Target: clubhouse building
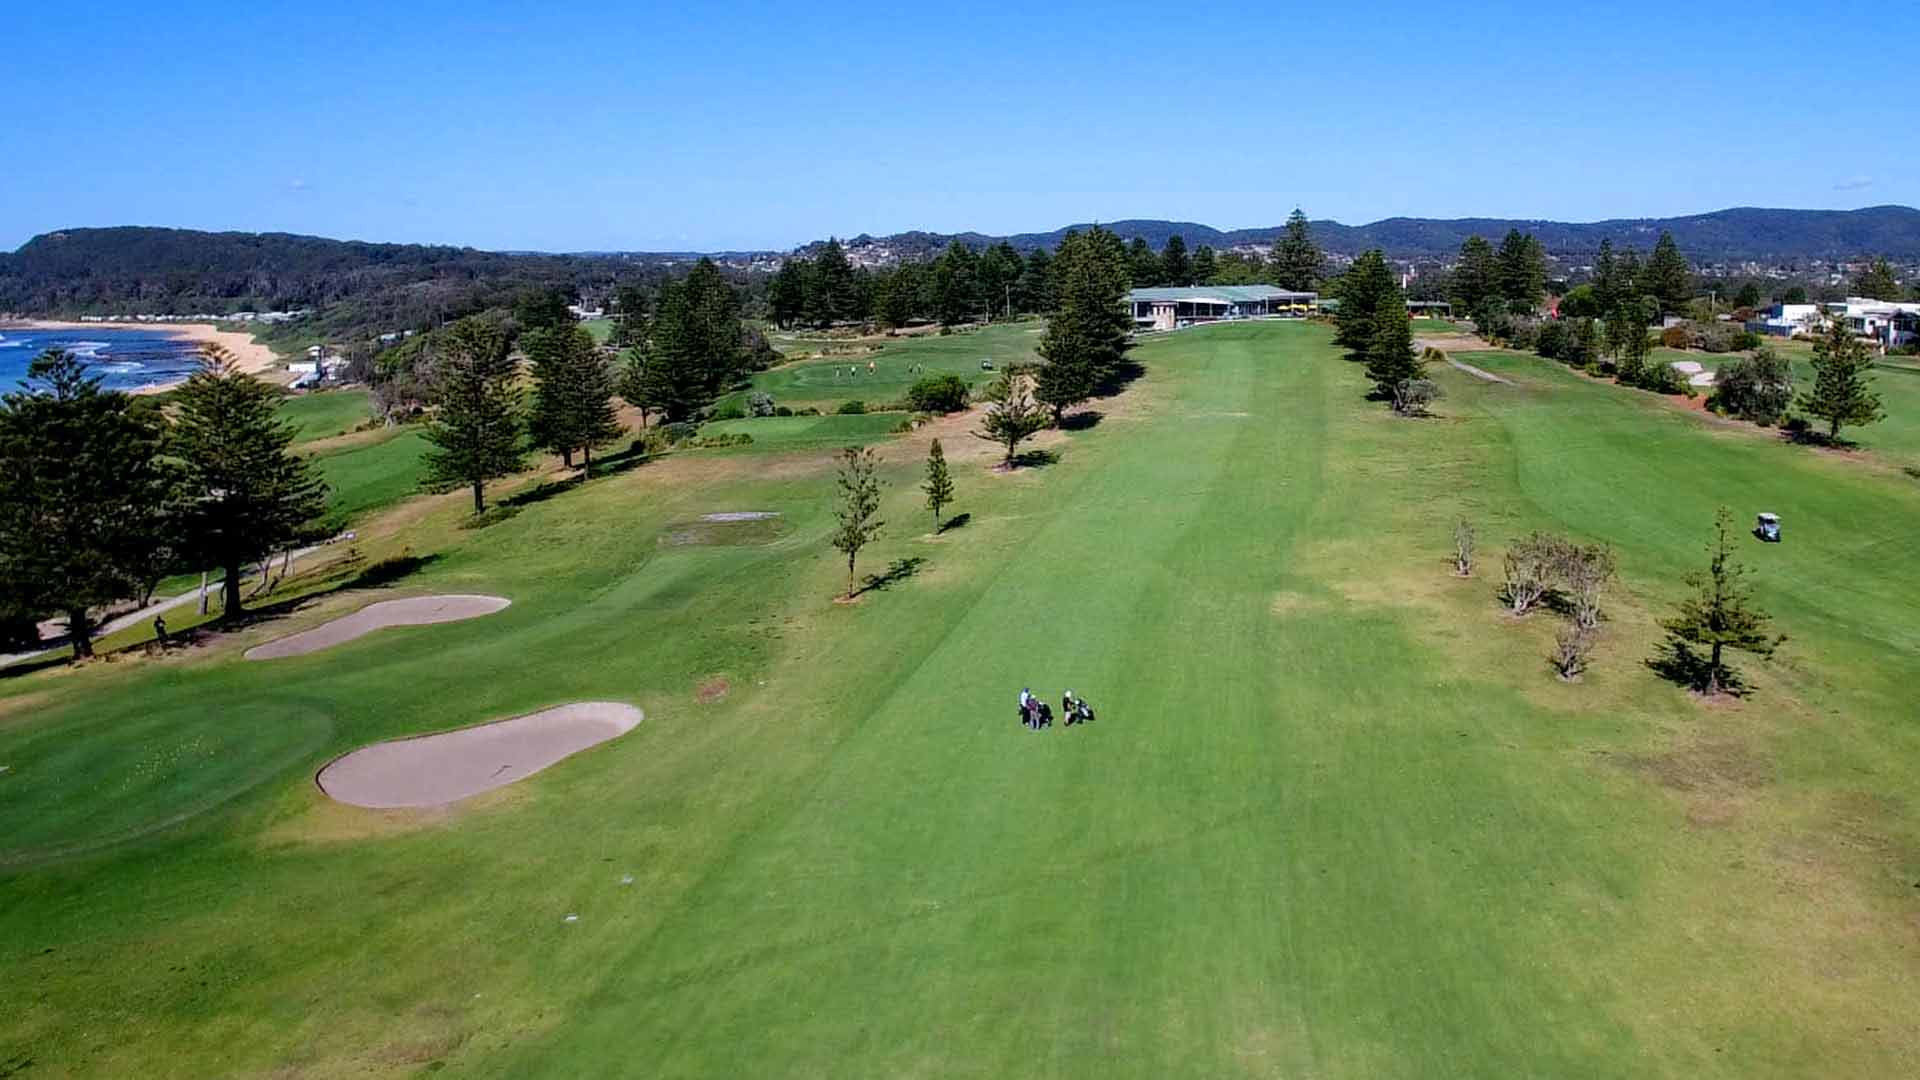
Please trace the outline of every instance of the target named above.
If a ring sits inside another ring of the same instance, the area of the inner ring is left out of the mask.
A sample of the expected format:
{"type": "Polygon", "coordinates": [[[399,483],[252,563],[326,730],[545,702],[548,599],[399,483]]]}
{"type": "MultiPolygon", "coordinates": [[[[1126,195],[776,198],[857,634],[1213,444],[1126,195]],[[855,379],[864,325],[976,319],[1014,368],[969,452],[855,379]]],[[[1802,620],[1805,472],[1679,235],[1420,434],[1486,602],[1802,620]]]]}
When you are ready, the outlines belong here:
{"type": "Polygon", "coordinates": [[[1201,286],[1133,289],[1127,297],[1135,328],[1162,331],[1213,321],[1281,317],[1304,317],[1313,311],[1318,299],[1317,293],[1288,291],[1269,285],[1246,285],[1242,286],[1201,286]]]}

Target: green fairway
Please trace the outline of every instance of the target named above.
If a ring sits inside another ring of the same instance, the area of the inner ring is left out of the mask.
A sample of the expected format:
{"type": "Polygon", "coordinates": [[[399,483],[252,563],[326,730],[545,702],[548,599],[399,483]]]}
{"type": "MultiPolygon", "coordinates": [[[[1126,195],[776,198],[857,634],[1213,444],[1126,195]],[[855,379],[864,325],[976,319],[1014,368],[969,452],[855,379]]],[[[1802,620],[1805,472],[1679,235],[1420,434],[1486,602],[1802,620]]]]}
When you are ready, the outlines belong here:
{"type": "MultiPolygon", "coordinates": [[[[892,416],[790,417],[707,425],[755,435],[751,451],[679,452],[536,501],[490,528],[461,532],[458,497],[429,502],[386,542],[438,560],[378,595],[486,591],[515,601],[484,620],[384,631],[309,657],[248,663],[242,648],[351,610],[375,596],[337,597],[176,657],[0,681],[0,1075],[125,1075],[840,1076],[1898,1076],[1920,1055],[1920,958],[1912,947],[1920,856],[1920,745],[1911,689],[1920,676],[1920,486],[1896,472],[1783,443],[1523,355],[1471,354],[1508,385],[1434,366],[1445,393],[1432,420],[1393,419],[1316,323],[1243,323],[1156,337],[1134,352],[1148,373],[1086,430],[1042,437],[1056,463],[1002,476],[965,416],[888,438],[892,416]],[[317,793],[314,770],[355,746],[586,700],[632,701],[648,714],[632,733],[444,812],[354,811],[317,793]],[[1706,705],[1643,665],[1721,504],[1786,517],[1787,543],[1741,548],[1788,643],[1772,664],[1747,663],[1753,698],[1706,705]],[[1593,670],[1576,685],[1547,672],[1555,617],[1508,618],[1493,597],[1505,540],[1536,527],[1612,545],[1622,566],[1593,670]],[[893,583],[837,605],[831,449],[871,441],[885,463],[887,534],[860,559],[863,575],[904,564],[893,583]],[[934,538],[916,487],[929,434],[953,458],[962,526],[934,538]],[[1022,685],[1054,701],[1070,686],[1099,709],[1094,724],[1031,734],[1013,716],[1022,685]],[[1477,577],[1448,572],[1449,536],[1463,514],[1482,535],[1477,577]],[[722,511],[776,511],[774,525],[733,533],[684,527],[722,511]]],[[[955,372],[1038,340],[1012,326],[890,347],[873,387],[909,362],[955,372]]],[[[757,376],[782,404],[889,396],[834,389],[826,365],[802,364],[757,376]]],[[[320,463],[351,492],[399,471],[330,457],[320,463]]],[[[404,458],[411,433],[349,453],[404,458]]]]}
{"type": "Polygon", "coordinates": [[[596,344],[605,344],[610,340],[614,326],[614,320],[608,318],[588,320],[580,324],[593,338],[596,344]]]}
{"type": "MultiPolygon", "coordinates": [[[[753,376],[753,389],[770,393],[778,404],[794,407],[810,406],[830,409],[847,400],[862,400],[871,405],[902,401],[912,383],[929,374],[954,373],[977,386],[992,380],[994,373],[981,368],[981,360],[990,360],[997,371],[1012,363],[1033,363],[1042,325],[1036,321],[995,324],[976,330],[945,335],[931,334],[887,340],[877,351],[788,364],[753,376]]],[[[776,346],[792,347],[790,343],[776,340],[776,346]]]]}
{"type": "Polygon", "coordinates": [[[831,449],[849,445],[860,445],[884,439],[907,418],[905,414],[895,413],[775,417],[710,422],[700,429],[701,435],[749,434],[754,442],[742,452],[762,452],[770,450],[831,449]]]}
{"type": "MultiPolygon", "coordinates": [[[[1891,464],[1920,466],[1920,369],[1906,367],[1898,357],[1877,363],[1871,377],[1872,388],[1880,395],[1886,418],[1876,423],[1844,431],[1845,437],[1861,447],[1882,454],[1891,464]]],[[[1815,379],[1810,346],[1800,342],[1774,342],[1773,347],[1791,361],[1796,393],[1811,390],[1815,379]]],[[[1741,357],[1745,354],[1709,354],[1660,348],[1653,351],[1652,359],[1658,362],[1693,361],[1712,371],[1741,357]]],[[[1695,388],[1703,398],[1711,394],[1711,387],[1695,388]]]]}
{"type": "Polygon", "coordinates": [[[353,430],[370,419],[368,391],[360,389],[345,389],[304,393],[288,397],[280,404],[280,416],[294,426],[297,444],[339,435],[353,430]]]}
{"type": "Polygon", "coordinates": [[[390,435],[375,441],[321,454],[314,459],[315,470],[329,485],[329,512],[336,517],[349,521],[373,509],[389,505],[417,492],[425,471],[424,457],[429,445],[419,429],[393,429],[390,435]]]}

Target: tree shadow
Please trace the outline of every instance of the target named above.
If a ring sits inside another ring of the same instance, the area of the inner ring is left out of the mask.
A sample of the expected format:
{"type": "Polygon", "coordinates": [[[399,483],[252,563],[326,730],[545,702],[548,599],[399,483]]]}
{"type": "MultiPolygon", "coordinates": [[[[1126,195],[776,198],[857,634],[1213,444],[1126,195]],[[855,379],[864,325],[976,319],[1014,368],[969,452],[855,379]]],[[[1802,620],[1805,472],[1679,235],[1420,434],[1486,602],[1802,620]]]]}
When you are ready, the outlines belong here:
{"type": "Polygon", "coordinates": [[[1030,468],[1040,468],[1059,463],[1060,455],[1057,451],[1049,449],[1030,449],[1014,456],[1012,460],[1013,469],[1030,468]]]}
{"type": "Polygon", "coordinates": [[[1116,396],[1124,391],[1133,382],[1144,376],[1146,367],[1130,357],[1124,357],[1102,376],[1093,389],[1092,398],[1104,398],[1116,396]]]}
{"type": "Polygon", "coordinates": [[[423,556],[408,554],[387,558],[366,567],[357,575],[343,584],[339,588],[384,588],[413,575],[442,560],[443,556],[436,553],[423,556]]]}
{"type": "Polygon", "coordinates": [[[1100,411],[1083,409],[1075,412],[1063,415],[1059,421],[1058,428],[1063,431],[1071,432],[1088,430],[1098,425],[1105,416],[1100,411]]]}
{"type": "Polygon", "coordinates": [[[899,582],[915,576],[927,560],[920,555],[894,560],[883,573],[876,575],[867,575],[854,595],[859,596],[871,591],[882,591],[899,582]]]}
{"type": "MultiPolygon", "coordinates": [[[[1711,681],[1712,665],[1709,657],[1694,650],[1684,641],[1670,639],[1661,645],[1657,653],[1645,661],[1646,666],[1662,678],[1697,693],[1705,693],[1711,681]]],[[[1719,678],[1719,691],[1731,697],[1744,698],[1750,691],[1750,687],[1734,668],[1722,663],[1719,678]]]]}
{"type": "Polygon", "coordinates": [[[595,478],[622,474],[648,462],[655,456],[647,452],[643,438],[637,438],[629,447],[618,452],[596,459],[589,470],[589,476],[595,478]]]}
{"type": "Polygon", "coordinates": [[[508,507],[517,509],[543,502],[572,490],[583,482],[583,477],[576,475],[564,479],[543,481],[531,488],[498,501],[495,507],[508,507]]]}
{"type": "Polygon", "coordinates": [[[967,512],[955,516],[940,524],[936,531],[940,534],[966,527],[971,521],[972,517],[971,512],[967,512]]]}

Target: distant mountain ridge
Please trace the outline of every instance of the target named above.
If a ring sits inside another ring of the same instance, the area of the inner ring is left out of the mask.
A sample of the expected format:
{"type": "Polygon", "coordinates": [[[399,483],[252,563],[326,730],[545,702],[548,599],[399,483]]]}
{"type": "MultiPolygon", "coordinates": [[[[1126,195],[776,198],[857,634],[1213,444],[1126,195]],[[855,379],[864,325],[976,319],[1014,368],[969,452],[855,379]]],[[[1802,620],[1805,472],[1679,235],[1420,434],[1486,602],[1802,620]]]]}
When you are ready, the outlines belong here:
{"type": "MultiPolygon", "coordinates": [[[[1672,218],[1613,219],[1585,223],[1489,218],[1438,219],[1394,217],[1355,227],[1326,219],[1311,222],[1315,237],[1325,250],[1349,256],[1377,246],[1397,258],[1452,255],[1469,236],[1477,234],[1496,241],[1511,228],[1534,234],[1552,255],[1577,258],[1594,252],[1604,238],[1618,246],[1649,250],[1662,230],[1671,231],[1682,251],[1694,262],[1842,259],[1871,254],[1903,259],[1920,258],[1920,209],[1888,205],[1846,211],[1778,209],[1742,207],[1672,218]]],[[[1158,249],[1171,235],[1180,234],[1190,249],[1205,243],[1218,249],[1271,243],[1283,230],[1283,225],[1225,230],[1197,223],[1149,219],[1129,219],[1098,223],[1129,241],[1140,237],[1158,249]]],[[[915,231],[877,238],[855,237],[849,246],[884,245],[907,257],[918,257],[945,247],[953,238],[975,247],[1006,241],[1019,250],[1056,246],[1069,229],[1087,229],[1089,222],[1045,232],[992,236],[975,232],[940,234],[915,231]]]]}

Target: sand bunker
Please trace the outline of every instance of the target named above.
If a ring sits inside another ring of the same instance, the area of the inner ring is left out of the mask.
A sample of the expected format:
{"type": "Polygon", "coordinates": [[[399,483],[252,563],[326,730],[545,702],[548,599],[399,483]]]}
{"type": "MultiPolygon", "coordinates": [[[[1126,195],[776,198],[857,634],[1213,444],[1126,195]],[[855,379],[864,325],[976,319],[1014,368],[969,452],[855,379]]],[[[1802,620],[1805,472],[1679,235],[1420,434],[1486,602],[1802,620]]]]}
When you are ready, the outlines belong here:
{"type": "Polygon", "coordinates": [[[505,720],[425,736],[374,744],[348,753],[322,768],[316,777],[319,787],[334,800],[357,806],[380,809],[436,807],[526,778],[572,755],[632,730],[644,718],[641,709],[618,702],[588,702],[564,705],[505,720]]]}
{"type": "Polygon", "coordinates": [[[244,654],[247,659],[261,660],[303,655],[335,646],[387,627],[424,625],[463,620],[495,613],[508,607],[511,601],[503,598],[479,595],[439,595],[377,602],[354,613],[310,629],[254,647],[244,654]]]}

